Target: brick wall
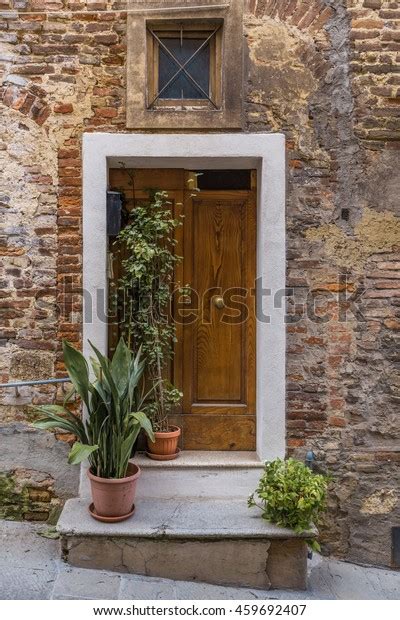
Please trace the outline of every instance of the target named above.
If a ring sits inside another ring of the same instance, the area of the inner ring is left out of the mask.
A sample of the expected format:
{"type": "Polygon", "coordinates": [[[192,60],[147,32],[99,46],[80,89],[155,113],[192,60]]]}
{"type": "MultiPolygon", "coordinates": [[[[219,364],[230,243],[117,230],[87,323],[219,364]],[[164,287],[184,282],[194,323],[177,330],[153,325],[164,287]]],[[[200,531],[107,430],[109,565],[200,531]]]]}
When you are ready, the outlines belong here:
{"type": "MultiPolygon", "coordinates": [[[[315,452],[319,466],[334,474],[329,511],[322,533],[325,551],[350,560],[390,566],[390,527],[399,523],[399,400],[398,349],[400,277],[399,179],[395,172],[399,167],[399,40],[400,3],[374,0],[248,0],[246,19],[246,131],[285,131],[288,149],[288,286],[294,290],[288,301],[288,448],[301,459],[307,449],[315,452]]],[[[61,336],[79,344],[81,335],[81,138],[83,131],[125,131],[126,14],[122,2],[69,2],[62,0],[14,0],[13,10],[2,0],[0,47],[1,86],[0,153],[4,169],[0,205],[6,221],[0,244],[2,289],[0,303],[2,322],[0,380],[63,374],[59,345],[61,336]]],[[[32,400],[39,402],[57,397],[50,387],[0,395],[0,438],[7,437],[8,452],[0,458],[2,475],[29,483],[17,472],[29,468],[35,488],[49,490],[52,503],[76,492],[76,474],[63,465],[67,448],[62,439],[29,430],[26,405],[32,400]]],[[[23,517],[33,518],[26,505],[27,491],[20,492],[23,517]]],[[[45,519],[42,501],[32,508],[45,519]]]]}

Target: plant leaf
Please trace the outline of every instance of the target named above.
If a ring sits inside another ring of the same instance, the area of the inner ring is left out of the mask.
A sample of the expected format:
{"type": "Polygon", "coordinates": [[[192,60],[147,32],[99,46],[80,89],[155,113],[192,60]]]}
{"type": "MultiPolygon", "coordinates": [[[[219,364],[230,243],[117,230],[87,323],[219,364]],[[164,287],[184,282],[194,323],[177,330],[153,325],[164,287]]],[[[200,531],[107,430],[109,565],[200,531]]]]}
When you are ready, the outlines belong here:
{"type": "Polygon", "coordinates": [[[33,427],[43,430],[49,430],[60,429],[77,436],[81,439],[80,433],[78,428],[71,422],[57,416],[54,416],[54,419],[50,417],[44,419],[33,422],[33,427]]]}
{"type": "Polygon", "coordinates": [[[74,386],[72,385],[65,395],[63,402],[63,406],[65,407],[66,405],[76,393],[76,390],[74,386]]]}
{"type": "Polygon", "coordinates": [[[67,409],[63,407],[55,405],[45,405],[38,407],[34,407],[34,409],[45,415],[44,417],[32,423],[34,427],[44,430],[54,429],[59,428],[76,435],[81,441],[86,442],[87,440],[85,428],[80,418],[72,413],[67,409]]]}
{"type": "Polygon", "coordinates": [[[124,477],[126,475],[126,471],[133,447],[134,444],[140,431],[140,426],[137,424],[133,430],[124,440],[121,445],[120,452],[120,471],[119,473],[120,477],[124,477]]]}
{"type": "Polygon", "coordinates": [[[100,381],[101,379],[101,367],[99,363],[94,357],[90,356],[90,360],[94,375],[95,375],[96,379],[100,381]]]}
{"type": "Polygon", "coordinates": [[[90,445],[82,444],[79,442],[75,442],[69,454],[68,460],[69,464],[75,465],[80,463],[86,459],[94,452],[98,449],[98,445],[90,445]]]}
{"type": "Polygon", "coordinates": [[[114,403],[116,407],[119,407],[119,394],[109,368],[109,360],[104,356],[100,352],[89,340],[90,345],[94,351],[98,359],[104,374],[103,380],[105,379],[111,392],[114,403]]]}
{"type": "Polygon", "coordinates": [[[41,405],[39,406],[35,406],[34,409],[43,413],[47,415],[55,416],[64,416],[74,424],[78,423],[81,424],[81,420],[80,417],[71,412],[67,407],[58,405],[41,405]]]}
{"type": "Polygon", "coordinates": [[[130,367],[132,354],[126,345],[122,336],[119,341],[110,365],[110,371],[116,386],[119,395],[122,396],[127,388],[130,367]]]}
{"type": "Polygon", "coordinates": [[[87,408],[89,408],[89,373],[87,363],[83,355],[67,341],[63,339],[63,351],[64,361],[71,381],[87,408]]]}
{"type": "Polygon", "coordinates": [[[42,531],[38,531],[38,535],[44,538],[49,539],[58,539],[60,538],[60,534],[56,529],[55,527],[51,527],[47,529],[42,531]]]}
{"type": "Polygon", "coordinates": [[[151,422],[144,412],[135,412],[133,414],[132,412],[132,417],[136,419],[140,425],[140,428],[142,428],[153,443],[155,440],[155,438],[151,422]]]}
{"type": "Polygon", "coordinates": [[[32,423],[32,427],[42,430],[52,430],[58,428],[69,431],[70,433],[70,429],[65,428],[62,424],[63,423],[58,423],[53,420],[43,419],[44,420],[39,420],[32,423]]]}

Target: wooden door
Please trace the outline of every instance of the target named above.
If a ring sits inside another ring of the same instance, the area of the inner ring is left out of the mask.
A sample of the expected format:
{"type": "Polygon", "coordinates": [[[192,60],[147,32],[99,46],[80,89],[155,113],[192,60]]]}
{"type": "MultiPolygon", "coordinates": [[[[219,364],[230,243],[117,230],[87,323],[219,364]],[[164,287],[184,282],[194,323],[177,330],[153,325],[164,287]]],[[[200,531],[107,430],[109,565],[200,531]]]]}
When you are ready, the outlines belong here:
{"type": "Polygon", "coordinates": [[[256,434],[256,343],[255,296],[256,252],[256,190],[192,191],[193,176],[183,170],[155,171],[136,171],[134,188],[126,182],[126,172],[113,170],[110,178],[113,187],[127,190],[139,200],[145,197],[147,188],[151,187],[167,191],[175,216],[184,215],[183,224],[177,231],[177,252],[184,257],[175,274],[176,286],[189,285],[191,290],[190,296],[175,295],[174,313],[177,335],[174,360],[170,372],[171,381],[183,392],[183,400],[171,420],[182,428],[181,448],[192,450],[255,450],[256,434]]]}
{"type": "Polygon", "coordinates": [[[192,286],[190,304],[186,312],[183,305],[179,307],[179,314],[185,314],[179,334],[176,361],[176,376],[181,375],[183,398],[181,419],[183,447],[187,449],[218,450],[255,450],[255,404],[255,305],[256,207],[254,191],[202,191],[197,194],[186,192],[184,208],[183,253],[184,259],[179,280],[192,286]]]}

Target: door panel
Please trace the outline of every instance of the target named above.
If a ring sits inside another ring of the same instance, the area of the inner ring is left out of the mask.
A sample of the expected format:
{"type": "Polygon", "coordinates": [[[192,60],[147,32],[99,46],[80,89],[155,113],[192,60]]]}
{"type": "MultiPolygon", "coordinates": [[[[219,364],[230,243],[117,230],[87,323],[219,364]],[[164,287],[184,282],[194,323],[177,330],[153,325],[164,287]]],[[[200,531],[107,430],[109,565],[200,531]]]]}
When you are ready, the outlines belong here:
{"type": "Polygon", "coordinates": [[[250,451],[255,450],[256,434],[256,421],[254,416],[230,416],[225,414],[223,415],[215,415],[193,414],[181,416],[180,424],[182,429],[183,437],[183,448],[190,450],[223,450],[250,451]]]}
{"type": "Polygon", "coordinates": [[[197,195],[189,194],[185,201],[184,246],[184,281],[190,283],[193,290],[191,307],[198,306],[197,320],[183,326],[183,407],[184,421],[183,446],[187,448],[222,450],[255,449],[255,327],[254,304],[255,269],[255,203],[253,191],[214,192],[202,191],[197,195]]]}
{"type": "Polygon", "coordinates": [[[242,397],[242,381],[241,364],[234,362],[241,359],[242,345],[242,329],[221,320],[221,316],[224,312],[224,308],[217,308],[214,302],[217,295],[222,296],[227,287],[242,287],[242,273],[240,256],[234,247],[242,247],[242,215],[241,204],[228,201],[202,198],[192,200],[194,221],[193,234],[193,286],[198,293],[201,303],[202,321],[194,331],[193,354],[193,403],[208,402],[240,402],[242,397]]]}

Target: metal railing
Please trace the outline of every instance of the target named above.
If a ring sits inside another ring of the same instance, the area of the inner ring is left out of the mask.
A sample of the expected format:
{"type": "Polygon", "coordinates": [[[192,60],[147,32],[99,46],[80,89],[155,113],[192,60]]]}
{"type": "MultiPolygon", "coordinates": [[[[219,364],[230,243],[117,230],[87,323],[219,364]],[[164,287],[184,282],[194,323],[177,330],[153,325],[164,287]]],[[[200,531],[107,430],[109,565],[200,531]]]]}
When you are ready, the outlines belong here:
{"type": "Polygon", "coordinates": [[[45,385],[54,385],[61,384],[64,392],[64,383],[72,383],[69,377],[66,378],[61,378],[38,380],[24,381],[4,383],[0,383],[0,389],[14,388],[17,396],[19,395],[19,388],[28,386],[45,385]]]}

